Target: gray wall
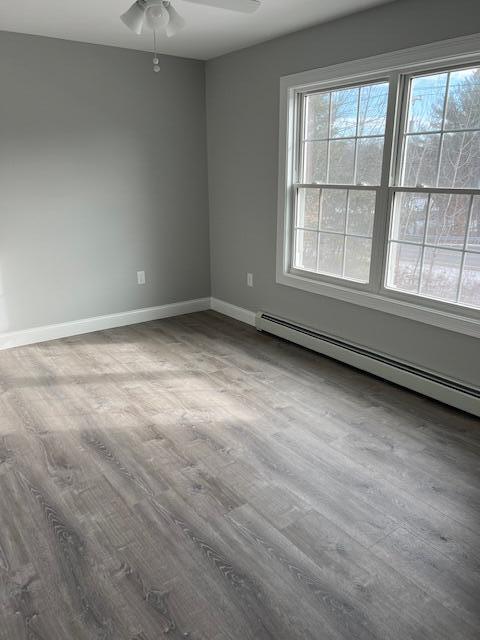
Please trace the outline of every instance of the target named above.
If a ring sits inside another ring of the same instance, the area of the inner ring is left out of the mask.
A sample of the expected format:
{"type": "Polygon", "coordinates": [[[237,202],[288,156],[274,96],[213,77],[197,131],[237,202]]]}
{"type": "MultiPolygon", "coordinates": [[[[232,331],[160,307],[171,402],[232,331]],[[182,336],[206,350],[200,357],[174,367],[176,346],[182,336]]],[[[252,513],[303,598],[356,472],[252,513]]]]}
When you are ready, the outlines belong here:
{"type": "Polygon", "coordinates": [[[0,331],[9,331],[208,296],[210,290],[205,114],[204,62],[165,57],[161,58],[162,72],[154,75],[149,54],[113,48],[0,32],[0,331]],[[147,286],[136,285],[136,270],[146,270],[147,286]]]}
{"type": "Polygon", "coordinates": [[[479,349],[478,340],[386,314],[275,284],[275,254],[277,195],[279,78],[284,75],[480,31],[480,2],[475,0],[400,0],[399,1],[215,59],[207,64],[207,104],[212,290],[213,296],[254,311],[262,309],[275,313],[436,371],[479,384],[479,349]],[[254,289],[246,287],[246,271],[254,273],[254,289]]]}

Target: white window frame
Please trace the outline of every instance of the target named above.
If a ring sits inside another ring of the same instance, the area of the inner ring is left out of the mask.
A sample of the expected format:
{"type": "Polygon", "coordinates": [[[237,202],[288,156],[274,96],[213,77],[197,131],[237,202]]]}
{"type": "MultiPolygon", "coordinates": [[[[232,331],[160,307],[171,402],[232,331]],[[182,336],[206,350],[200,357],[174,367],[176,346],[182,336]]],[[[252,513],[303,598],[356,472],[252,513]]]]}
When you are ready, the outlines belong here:
{"type": "Polygon", "coordinates": [[[393,155],[398,146],[401,134],[401,108],[408,77],[414,73],[439,69],[446,67],[480,62],[480,34],[463,37],[283,77],[280,82],[279,179],[277,231],[277,251],[276,282],[281,284],[440,327],[480,338],[480,314],[479,310],[385,288],[384,282],[392,201],[395,191],[416,190],[394,186],[397,173],[399,153],[393,155]],[[297,180],[296,174],[300,117],[298,95],[313,90],[329,90],[338,87],[388,79],[390,81],[381,186],[368,186],[369,190],[377,192],[377,199],[373,234],[370,282],[365,284],[292,268],[292,234],[294,214],[294,191],[297,180]]]}

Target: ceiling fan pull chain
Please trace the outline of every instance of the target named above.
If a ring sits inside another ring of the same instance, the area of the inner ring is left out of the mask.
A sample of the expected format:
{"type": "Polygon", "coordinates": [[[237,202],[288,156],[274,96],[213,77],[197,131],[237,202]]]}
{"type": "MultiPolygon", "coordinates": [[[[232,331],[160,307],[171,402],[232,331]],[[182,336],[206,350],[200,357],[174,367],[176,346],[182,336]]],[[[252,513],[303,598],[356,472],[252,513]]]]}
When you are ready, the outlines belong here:
{"type": "Polygon", "coordinates": [[[157,37],[156,31],[154,28],[153,32],[154,42],[154,46],[153,69],[156,74],[160,71],[159,60],[157,54],[157,37]]]}

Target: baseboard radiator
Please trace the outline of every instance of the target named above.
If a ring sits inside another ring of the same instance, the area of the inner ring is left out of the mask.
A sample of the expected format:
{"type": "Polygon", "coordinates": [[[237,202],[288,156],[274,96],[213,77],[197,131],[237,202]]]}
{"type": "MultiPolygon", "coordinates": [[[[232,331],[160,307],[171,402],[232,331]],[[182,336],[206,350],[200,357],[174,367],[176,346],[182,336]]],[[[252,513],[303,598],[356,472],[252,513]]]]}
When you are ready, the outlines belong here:
{"type": "Polygon", "coordinates": [[[256,328],[292,342],[404,387],[439,401],[480,417],[480,389],[468,386],[462,383],[390,358],[380,353],[366,349],[332,336],[324,334],[281,318],[260,311],[256,316],[256,328]]]}

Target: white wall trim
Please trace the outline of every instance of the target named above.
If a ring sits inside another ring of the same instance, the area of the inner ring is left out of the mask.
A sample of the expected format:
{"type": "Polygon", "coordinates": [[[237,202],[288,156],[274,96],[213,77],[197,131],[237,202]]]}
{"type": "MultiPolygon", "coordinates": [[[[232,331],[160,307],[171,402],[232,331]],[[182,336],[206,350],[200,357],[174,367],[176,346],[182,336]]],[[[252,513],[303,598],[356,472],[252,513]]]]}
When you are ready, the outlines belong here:
{"type": "Polygon", "coordinates": [[[470,35],[453,38],[368,57],[288,75],[281,78],[281,88],[288,88],[292,86],[305,88],[318,85],[320,73],[322,77],[321,82],[341,81],[342,78],[360,77],[369,73],[378,73],[415,68],[430,64],[436,64],[440,60],[442,64],[450,58],[453,59],[464,58],[468,61],[472,56],[476,56],[480,50],[480,33],[475,33],[470,35]]]}
{"type": "Polygon", "coordinates": [[[226,302],[222,300],[212,297],[211,300],[211,309],[224,315],[228,316],[252,326],[255,326],[255,322],[256,314],[253,312],[226,302]]]}
{"type": "Polygon", "coordinates": [[[204,298],[185,301],[159,306],[133,310],[124,312],[82,319],[74,321],[10,332],[0,333],[0,350],[83,334],[113,328],[146,322],[159,319],[207,310],[210,308],[210,298],[204,298]]]}
{"type": "Polygon", "coordinates": [[[211,309],[249,325],[276,335],[375,375],[460,409],[480,416],[480,400],[440,384],[380,362],[366,356],[356,354],[339,346],[325,343],[288,328],[278,326],[262,319],[261,315],[213,297],[190,300],[176,303],[101,316],[0,334],[0,350],[21,346],[119,327],[211,309]]]}

